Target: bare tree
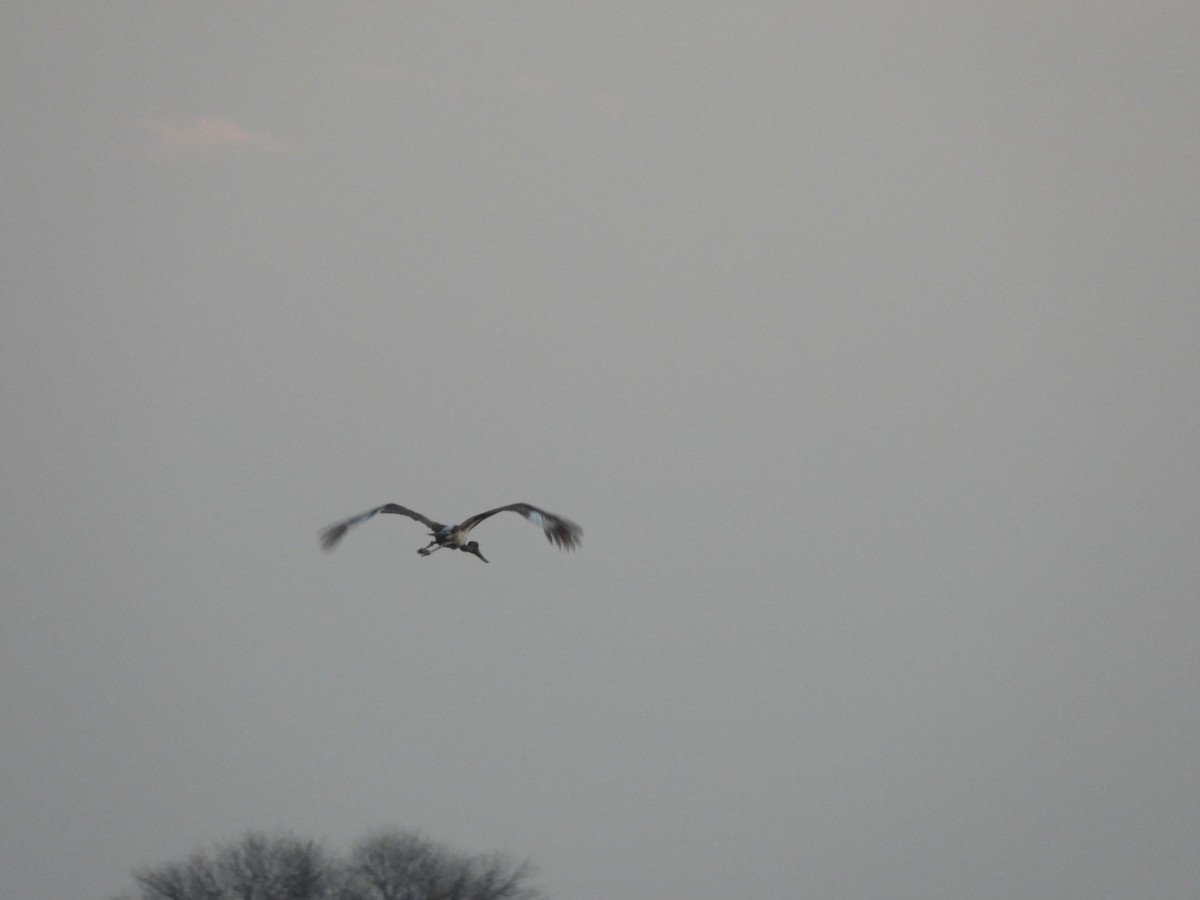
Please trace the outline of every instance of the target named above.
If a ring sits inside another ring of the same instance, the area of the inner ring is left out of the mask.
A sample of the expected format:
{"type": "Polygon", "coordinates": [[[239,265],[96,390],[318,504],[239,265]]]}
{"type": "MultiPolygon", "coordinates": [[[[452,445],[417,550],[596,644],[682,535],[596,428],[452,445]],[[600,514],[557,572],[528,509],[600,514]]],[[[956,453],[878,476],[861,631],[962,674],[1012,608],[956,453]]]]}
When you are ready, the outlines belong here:
{"type": "Polygon", "coordinates": [[[238,842],[217,846],[211,853],[196,852],[183,862],[140,868],[134,871],[133,877],[140,890],[140,900],[323,900],[329,896],[335,865],[316,842],[302,840],[290,835],[271,837],[258,833],[250,833],[238,842]]]}
{"type": "MultiPolygon", "coordinates": [[[[217,845],[211,852],[195,852],[183,861],[136,869],[132,875],[139,890],[136,900],[545,900],[531,882],[534,872],[529,862],[514,862],[502,855],[474,855],[455,852],[412,831],[391,828],[373,831],[355,843],[346,857],[330,855],[317,843],[286,834],[273,837],[251,832],[235,843],[217,845]]],[[[131,894],[111,900],[135,900],[131,894]]]]}
{"type": "Polygon", "coordinates": [[[472,855],[456,853],[413,832],[394,828],[374,831],[355,844],[347,861],[347,900],[540,900],[542,894],[530,884],[534,871],[528,862],[515,863],[500,855],[472,855]]]}

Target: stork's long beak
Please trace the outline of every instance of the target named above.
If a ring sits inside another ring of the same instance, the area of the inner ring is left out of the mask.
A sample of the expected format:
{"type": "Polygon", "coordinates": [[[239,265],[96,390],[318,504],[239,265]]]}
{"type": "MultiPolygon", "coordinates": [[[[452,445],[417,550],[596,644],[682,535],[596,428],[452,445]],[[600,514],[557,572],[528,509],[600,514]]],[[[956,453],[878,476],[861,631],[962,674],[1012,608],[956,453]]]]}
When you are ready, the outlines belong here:
{"type": "Polygon", "coordinates": [[[484,562],[487,563],[489,562],[482,554],[477,548],[473,550],[469,552],[471,552],[484,562]]]}

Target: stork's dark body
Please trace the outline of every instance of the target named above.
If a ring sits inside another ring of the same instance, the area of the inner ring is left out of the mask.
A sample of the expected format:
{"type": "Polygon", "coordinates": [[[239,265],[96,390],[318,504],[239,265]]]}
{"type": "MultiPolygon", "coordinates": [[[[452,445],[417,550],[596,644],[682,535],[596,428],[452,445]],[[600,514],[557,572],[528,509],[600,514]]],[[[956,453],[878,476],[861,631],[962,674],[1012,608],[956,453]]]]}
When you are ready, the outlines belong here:
{"type": "Polygon", "coordinates": [[[496,508],[473,516],[456,525],[445,525],[398,504],[389,503],[333,525],[321,534],[322,547],[327,551],[333,550],[350,528],[363,523],[381,513],[403,515],[425,524],[430,530],[431,542],[417,551],[420,555],[427,556],[439,549],[448,548],[470,553],[483,561],[488,562],[479,550],[478,543],[467,538],[472,529],[491,516],[504,511],[514,511],[529,521],[542,527],[548,541],[565,550],[573,550],[580,542],[582,529],[568,520],[525,503],[516,503],[496,508]]]}

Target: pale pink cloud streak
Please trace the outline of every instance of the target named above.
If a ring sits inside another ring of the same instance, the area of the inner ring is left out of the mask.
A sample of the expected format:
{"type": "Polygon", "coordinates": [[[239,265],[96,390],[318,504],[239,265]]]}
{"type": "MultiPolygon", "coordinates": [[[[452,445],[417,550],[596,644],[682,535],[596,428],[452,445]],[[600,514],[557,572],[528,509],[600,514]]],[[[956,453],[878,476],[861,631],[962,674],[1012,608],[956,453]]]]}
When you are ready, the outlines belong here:
{"type": "Polygon", "coordinates": [[[215,153],[233,149],[240,149],[269,154],[295,154],[304,152],[302,148],[279,140],[266,133],[250,131],[226,119],[215,117],[199,117],[181,120],[146,119],[142,126],[152,135],[157,150],[167,156],[175,156],[191,153],[215,153]]]}

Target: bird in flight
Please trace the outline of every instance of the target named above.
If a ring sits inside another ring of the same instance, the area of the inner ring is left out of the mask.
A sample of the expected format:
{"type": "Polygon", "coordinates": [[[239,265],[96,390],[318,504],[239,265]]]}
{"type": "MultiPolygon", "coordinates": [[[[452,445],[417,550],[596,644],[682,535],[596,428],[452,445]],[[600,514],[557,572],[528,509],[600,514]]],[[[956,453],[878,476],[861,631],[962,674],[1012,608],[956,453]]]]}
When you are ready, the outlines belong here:
{"type": "Polygon", "coordinates": [[[427,556],[444,547],[471,553],[486,563],[487,559],[480,552],[477,541],[467,539],[470,532],[483,521],[500,512],[509,511],[516,512],[532,523],[541,527],[548,541],[564,550],[574,550],[581,541],[582,529],[571,521],[524,503],[514,503],[474,515],[457,525],[447,525],[436,522],[419,513],[394,503],[389,503],[332,525],[320,534],[321,547],[326,551],[332,551],[351,528],[361,524],[381,513],[403,515],[422,523],[430,529],[431,542],[417,551],[422,556],[427,556]]]}

